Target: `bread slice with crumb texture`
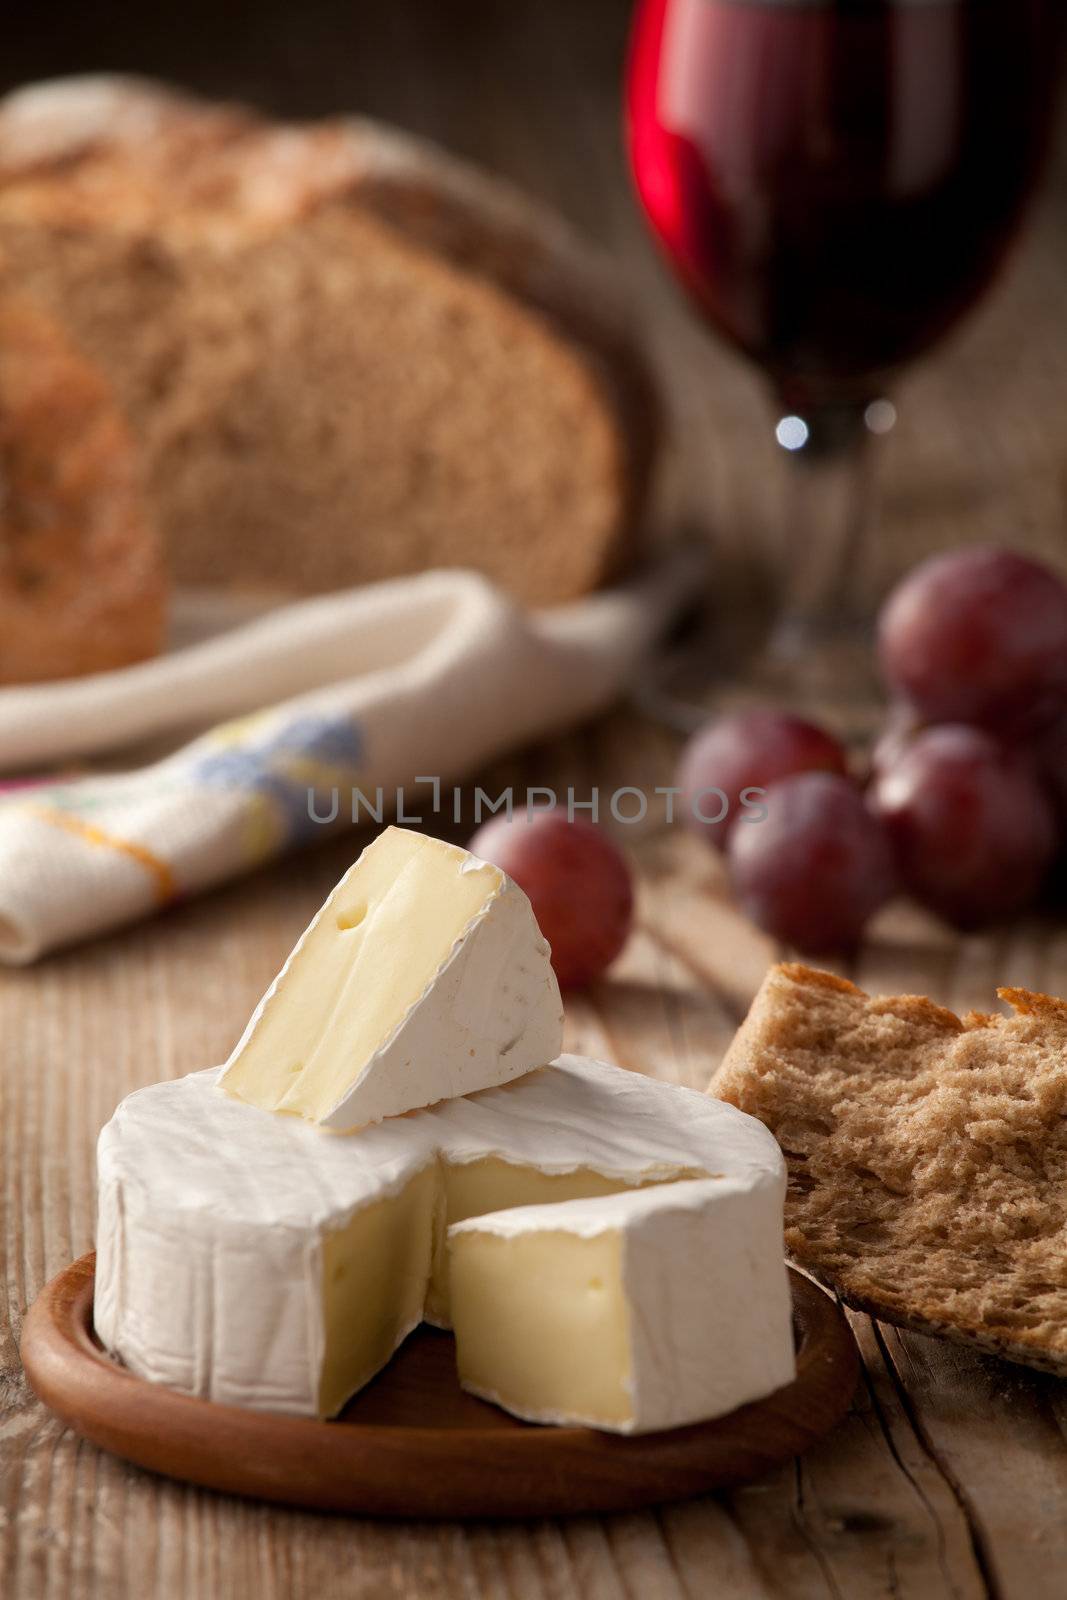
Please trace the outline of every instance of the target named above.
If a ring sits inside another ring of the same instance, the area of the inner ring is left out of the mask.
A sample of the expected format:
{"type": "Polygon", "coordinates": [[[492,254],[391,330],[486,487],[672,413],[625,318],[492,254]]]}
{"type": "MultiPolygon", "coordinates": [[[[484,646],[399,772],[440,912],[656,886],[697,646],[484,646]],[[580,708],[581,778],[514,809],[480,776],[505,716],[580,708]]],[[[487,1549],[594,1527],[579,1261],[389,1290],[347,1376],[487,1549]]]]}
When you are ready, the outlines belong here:
{"type": "Polygon", "coordinates": [[[281,125],[240,106],[207,103],[140,79],[91,75],[30,86],[0,100],[0,241],[13,283],[29,288],[62,320],[113,386],[139,441],[150,499],[177,581],[281,593],[322,591],[445,566],[476,568],[529,605],[569,600],[607,583],[638,558],[659,433],[659,402],[615,264],[598,256],[543,207],[420,141],[359,118],[281,125]]]}
{"type": "Polygon", "coordinates": [[[797,964],[772,967],[711,1085],[711,1092],[761,1119],[777,1137],[787,1157],[786,1243],[792,1257],[852,1305],[884,1320],[967,1343],[1024,1364],[1067,1375],[1067,1001],[1015,988],[998,990],[1011,1015],[955,1014],[920,996],[872,997],[844,979],[797,964]]]}
{"type": "Polygon", "coordinates": [[[161,549],[145,504],[134,443],[107,383],[57,323],[31,298],[8,291],[0,260],[0,685],[40,682],[126,667],[159,652],[165,640],[167,586],[161,549]]]}

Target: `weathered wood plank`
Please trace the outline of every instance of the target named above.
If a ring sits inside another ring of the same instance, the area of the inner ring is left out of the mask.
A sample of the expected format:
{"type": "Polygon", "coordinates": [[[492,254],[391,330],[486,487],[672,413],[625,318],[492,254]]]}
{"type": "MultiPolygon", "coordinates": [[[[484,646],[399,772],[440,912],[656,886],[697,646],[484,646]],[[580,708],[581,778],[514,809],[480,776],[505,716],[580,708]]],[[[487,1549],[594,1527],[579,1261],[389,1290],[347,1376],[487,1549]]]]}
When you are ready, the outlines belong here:
{"type": "MultiPolygon", "coordinates": [[[[499,1596],[701,1595],[709,1579],[730,1595],[957,1596],[1009,1593],[1017,1580],[1038,1596],[1047,1561],[1059,1558],[1064,1456],[1055,1384],[985,1363],[932,1342],[860,1330],[869,1383],[846,1423],[795,1470],[733,1495],[647,1517],[532,1527],[389,1528],[255,1507],[158,1482],[78,1444],[44,1416],[21,1383],[14,1344],[23,1308],[47,1275],[91,1241],[93,1137],[119,1098],[134,1087],[220,1058],[304,922],[351,855],[354,843],[342,841],[145,927],[27,973],[0,974],[0,1116],[6,1304],[0,1335],[5,1388],[0,1450],[3,1591],[27,1600],[153,1593],[179,1597],[228,1592],[499,1596]]],[[[628,1066],[702,1088],[772,952],[730,906],[717,862],[698,840],[651,827],[626,841],[641,869],[640,927],[612,979],[568,1005],[568,1038],[582,1048],[614,1054],[628,1066]]],[[[995,942],[969,941],[964,964],[956,942],[904,912],[891,913],[856,972],[863,982],[941,974],[943,999],[982,1000],[1000,957],[995,942]]],[[[1063,946],[1022,932],[1007,961],[1013,977],[1028,981],[1036,967],[1066,977],[1063,946]]],[[[588,774],[592,744],[578,738],[536,758],[540,773],[588,774]]],[[[605,778],[628,744],[623,720],[598,732],[595,754],[605,778]]]]}
{"type": "MultiPolygon", "coordinates": [[[[846,1423],[795,1470],[729,1496],[633,1518],[524,1526],[385,1526],[253,1506],[151,1479],[72,1440],[27,1394],[16,1355],[22,1313],[43,1280],[92,1239],[92,1142],[117,1101],[134,1087],[220,1059],[294,938],[354,849],[342,842],[140,929],[25,973],[0,973],[0,1588],[4,1600],[217,1600],[256,1595],[264,1600],[730,1600],[998,1595],[1003,1600],[1058,1600],[1064,1591],[1066,1403],[1056,1382],[855,1318],[868,1381],[846,1423]]],[[[132,45],[125,6],[94,14],[93,61],[117,61],[300,112],[352,105],[395,118],[521,179],[594,233],[615,255],[646,310],[679,436],[665,503],[690,509],[717,551],[715,596],[726,612],[755,553],[772,558],[781,521],[766,398],[753,371],[697,329],[643,232],[627,192],[617,122],[617,84],[628,8],[621,0],[517,7],[508,0],[303,10],[294,36],[291,0],[259,0],[251,32],[197,0],[183,30],[144,15],[132,45]]],[[[901,389],[901,425],[883,453],[877,556],[887,573],[958,537],[1010,538],[1062,557],[1067,324],[1061,272],[1067,215],[1062,181],[1009,278],[950,347],[901,389]]],[[[775,951],[730,905],[719,863],[698,842],[650,824],[621,834],[640,868],[639,932],[612,980],[569,1006],[568,1040],[643,1070],[702,1087],[775,951]]],[[[855,976],[874,989],[920,989],[958,1007],[991,1005],[996,982],[1019,982],[1067,992],[1067,932],[1034,925],[1001,937],[958,940],[916,911],[896,906],[879,919],[855,976]]],[[[503,762],[485,782],[669,783],[676,744],[641,722],[618,716],[595,731],[503,762]]],[[[26,20],[4,58],[9,81],[84,66],[81,24],[62,35],[26,20]]]]}

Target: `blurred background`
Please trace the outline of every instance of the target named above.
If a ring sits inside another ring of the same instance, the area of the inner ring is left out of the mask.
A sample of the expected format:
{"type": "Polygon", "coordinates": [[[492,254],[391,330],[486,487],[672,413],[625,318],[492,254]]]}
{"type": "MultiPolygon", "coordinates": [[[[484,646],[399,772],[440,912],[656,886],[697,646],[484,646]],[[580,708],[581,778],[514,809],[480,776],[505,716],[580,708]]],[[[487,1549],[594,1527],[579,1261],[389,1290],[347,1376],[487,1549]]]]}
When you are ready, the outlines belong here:
{"type": "MultiPolygon", "coordinates": [[[[710,550],[711,627],[694,627],[679,651],[628,662],[620,646],[601,699],[579,705],[572,671],[548,706],[532,668],[508,688],[496,665],[477,666],[486,628],[456,624],[476,681],[497,687],[499,723],[437,672],[424,724],[437,732],[442,707],[479,740],[446,775],[522,746],[535,769],[548,758],[534,742],[631,695],[664,746],[638,776],[664,775],[688,733],[682,789],[731,795],[828,770],[863,843],[838,865],[855,917],[829,934],[810,920],[829,901],[819,851],[839,846],[842,817],[816,795],[808,828],[784,821],[771,874],[791,917],[742,901],[763,929],[813,954],[849,948],[894,886],[881,812],[908,802],[934,815],[902,880],[924,904],[962,925],[997,920],[1035,901],[1067,842],[1067,420],[1067,113],[1049,114],[1057,66],[1054,0],[756,4],[735,0],[399,0],[383,5],[192,0],[179,16],[126,0],[93,9],[52,0],[27,15],[3,56],[0,89],[94,71],[140,74],[289,120],[359,114],[419,135],[553,207],[595,243],[646,336],[671,421],[654,504],[627,495],[655,433],[642,381],[605,431],[589,407],[538,413],[542,397],[621,395],[629,320],[592,335],[613,283],[554,301],[568,256],[544,221],[485,250],[489,284],[534,308],[534,336],[524,347],[490,293],[479,344],[453,337],[478,321],[468,303],[449,302],[434,324],[438,280],[374,266],[375,233],[314,234],[316,182],[330,192],[329,143],[282,142],[279,162],[260,166],[258,135],[231,141],[255,178],[242,193],[299,220],[266,238],[313,235],[294,275],[234,250],[225,226],[183,265],[183,178],[227,212],[226,162],[197,164],[195,136],[154,179],[143,257],[132,168],[157,142],[138,133],[125,177],[107,176],[107,151],[40,165],[57,191],[87,178],[72,225],[63,199],[33,246],[35,166],[15,196],[5,255],[29,249],[28,281],[48,280],[56,314],[88,327],[132,417],[140,404],[148,469],[158,473],[176,599],[201,608],[207,582],[227,605],[228,551],[248,564],[276,545],[307,592],[361,584],[442,565],[474,565],[532,606],[575,597],[615,579],[602,528],[651,535],[693,530],[710,550]],[[906,594],[876,673],[876,604],[927,556],[983,545],[906,594]],[[586,351],[577,381],[523,360],[547,328],[586,351]],[[130,268],[64,265],[101,218],[130,268]],[[206,297],[175,295],[169,344],[161,240],[206,297]],[[197,379],[234,327],[234,377],[197,379]],[[726,714],[730,761],[699,735],[710,710],[726,714]],[[967,906],[931,887],[950,868],[967,888],[967,906]],[[124,392],[124,364],[142,336],[150,349],[124,392]],[[594,555],[584,572],[556,572],[586,541],[594,555]],[[347,550],[357,565],[319,571],[314,560],[347,550]],[[308,283],[316,314],[302,322],[292,309],[308,283]],[[115,312],[86,303],[116,283],[115,312]],[[176,397],[155,457],[155,417],[176,397]],[[200,437],[206,477],[187,470],[200,437]],[[294,147],[302,183],[286,200],[294,147]]],[[[366,780],[364,711],[309,724],[292,696],[310,684],[360,678],[343,648],[367,628],[339,621],[336,661],[300,643],[268,688],[247,660],[240,681],[202,666],[215,698],[198,714],[225,755],[188,748],[183,779],[254,813],[227,872],[295,842],[311,771],[366,780]],[[226,720],[273,706],[284,732],[226,720]]],[[[149,766],[118,814],[85,783],[58,797],[67,836],[104,814],[122,847],[153,851],[181,836],[181,818],[159,819],[149,766]]],[[[9,771],[117,748],[109,701],[90,740],[60,694],[52,708],[61,738],[8,744],[9,771]]],[[[186,702],[166,691],[140,712],[135,732],[174,736],[186,702]]],[[[431,181],[399,231],[447,211],[431,181]]],[[[414,742],[399,778],[428,770],[415,717],[404,714],[414,742]]],[[[167,860],[163,883],[201,881],[167,860]]],[[[216,873],[212,851],[196,846],[197,871],[216,873]]],[[[628,772],[642,766],[627,734],[628,772]]],[[[703,593],[687,572],[683,600],[703,593]]]]}
{"type": "MultiPolygon", "coordinates": [[[[309,117],[353,110],[394,122],[512,179],[559,209],[612,254],[640,304],[676,423],[677,455],[665,477],[669,512],[694,518],[715,543],[720,581],[748,585],[756,554],[773,555],[779,488],[766,394],[755,368],[710,334],[684,301],[639,214],[624,160],[620,96],[630,5],[624,0],[396,0],[379,6],[326,0],[189,0],[180,13],[130,0],[94,6],[50,0],[24,11],[4,42],[0,89],[58,74],[108,69],[157,75],[214,96],[242,98],[282,116],[309,117]]],[[[1039,196],[1006,270],[975,311],[929,354],[907,367],[893,391],[900,422],[880,448],[877,519],[871,543],[872,581],[880,591],[924,553],[974,539],[1006,544],[1063,561],[1067,520],[1067,128],[1061,99],[1058,133],[1039,196]]]]}

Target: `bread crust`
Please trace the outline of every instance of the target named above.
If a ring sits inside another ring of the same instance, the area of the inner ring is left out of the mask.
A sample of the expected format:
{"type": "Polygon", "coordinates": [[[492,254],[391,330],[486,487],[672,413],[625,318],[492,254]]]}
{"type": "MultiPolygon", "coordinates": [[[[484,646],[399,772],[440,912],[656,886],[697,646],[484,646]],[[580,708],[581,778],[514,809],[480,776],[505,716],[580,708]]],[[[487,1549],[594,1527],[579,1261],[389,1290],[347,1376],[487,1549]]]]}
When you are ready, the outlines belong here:
{"type": "MultiPolygon", "coordinates": [[[[545,379],[572,393],[571,406],[585,409],[593,436],[599,428],[602,483],[590,486],[600,508],[589,516],[597,531],[568,530],[566,505],[545,533],[542,593],[533,561],[515,577],[520,599],[566,599],[610,579],[633,560],[648,500],[661,430],[658,394],[612,269],[544,208],[417,140],[356,118],[293,127],[268,123],[245,107],[207,105],[144,80],[101,76],[32,86],[0,102],[0,231],[72,230],[124,238],[133,252],[152,252],[154,240],[198,240],[221,253],[332,213],[351,212],[353,251],[373,247],[367,225],[377,224],[439,277],[442,269],[486,288],[485,316],[500,320],[502,348],[509,344],[508,315],[525,318],[524,339],[543,331],[545,379]]],[[[174,511],[166,494],[165,522],[179,574],[189,556],[175,525],[189,520],[187,507],[174,511]]],[[[344,575],[324,561],[320,587],[344,575]]],[[[164,276],[175,268],[164,250],[157,267],[164,276]]],[[[133,421],[145,404],[139,390],[133,421]]],[[[177,447],[169,424],[167,451],[177,447]]],[[[442,552],[426,550],[430,565],[442,552]]],[[[156,458],[149,427],[148,455],[156,458]]]]}
{"type": "Polygon", "coordinates": [[[795,963],[770,969],[709,1090],[762,1119],[782,1144],[791,1176],[786,1204],[786,1243],[793,1258],[847,1304],[885,1321],[949,1339],[1019,1363],[1067,1376],[1067,1199],[1062,1198],[1067,1163],[1067,1002],[1015,987],[998,990],[1012,1014],[959,1016],[921,996],[872,998],[847,981],[795,963]]]}

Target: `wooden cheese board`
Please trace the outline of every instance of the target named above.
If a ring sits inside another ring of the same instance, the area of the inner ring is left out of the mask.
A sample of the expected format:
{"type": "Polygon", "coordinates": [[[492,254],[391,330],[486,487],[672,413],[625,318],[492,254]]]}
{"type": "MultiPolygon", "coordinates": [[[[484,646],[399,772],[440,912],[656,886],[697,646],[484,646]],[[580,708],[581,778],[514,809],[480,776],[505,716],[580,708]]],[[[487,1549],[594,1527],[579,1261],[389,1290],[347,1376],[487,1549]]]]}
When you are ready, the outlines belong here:
{"type": "Polygon", "coordinates": [[[718,1420],[668,1432],[626,1438],[585,1428],[530,1426],[461,1391],[456,1377],[452,1336],[424,1326],[414,1332],[382,1373],[350,1403],[340,1419],[329,1423],[217,1405],[141,1380],[108,1357],[93,1334],[94,1255],[90,1254],[71,1264],[44,1288],[27,1316],[20,1350],[27,1377],[36,1394],[77,1434],[143,1468],[212,1489],[321,1510],[407,1518],[489,1518],[632,1510],[750,1481],[799,1453],[834,1426],[849,1406],[858,1373],[858,1356],[848,1323],[836,1302],[806,1278],[791,1271],[798,1373],[792,1385],[718,1420]]]}

